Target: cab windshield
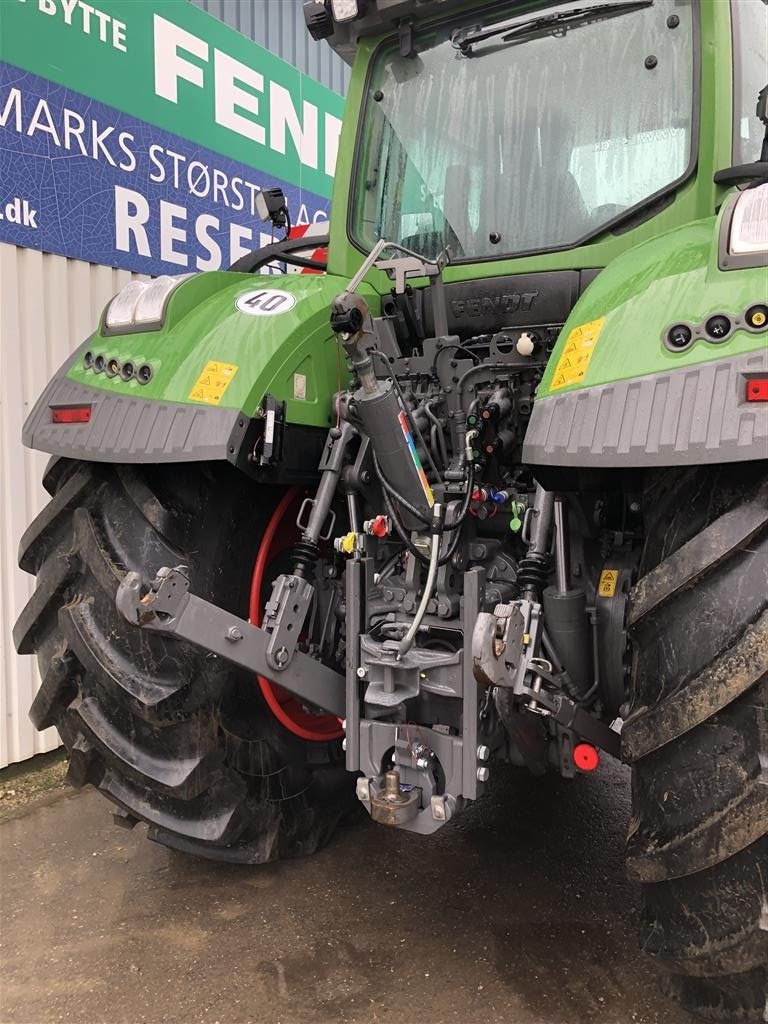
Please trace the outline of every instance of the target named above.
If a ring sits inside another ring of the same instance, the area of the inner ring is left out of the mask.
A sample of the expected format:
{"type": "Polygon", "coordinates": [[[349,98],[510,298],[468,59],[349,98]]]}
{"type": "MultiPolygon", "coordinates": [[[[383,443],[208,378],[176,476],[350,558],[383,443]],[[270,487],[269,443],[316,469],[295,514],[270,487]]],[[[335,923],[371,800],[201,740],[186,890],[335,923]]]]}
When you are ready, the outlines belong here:
{"type": "MultiPolygon", "coordinates": [[[[485,259],[574,246],[593,235],[610,222],[681,179],[691,165],[694,117],[694,32],[691,0],[658,0],[645,6],[519,34],[506,41],[498,35],[473,44],[469,56],[456,45],[457,31],[493,27],[505,14],[448,26],[416,42],[416,56],[402,57],[397,46],[384,45],[374,57],[362,121],[350,225],[353,239],[366,250],[382,237],[432,257],[449,246],[452,260],[485,259]]],[[[582,1],[536,9],[512,23],[588,5],[582,1]]]]}

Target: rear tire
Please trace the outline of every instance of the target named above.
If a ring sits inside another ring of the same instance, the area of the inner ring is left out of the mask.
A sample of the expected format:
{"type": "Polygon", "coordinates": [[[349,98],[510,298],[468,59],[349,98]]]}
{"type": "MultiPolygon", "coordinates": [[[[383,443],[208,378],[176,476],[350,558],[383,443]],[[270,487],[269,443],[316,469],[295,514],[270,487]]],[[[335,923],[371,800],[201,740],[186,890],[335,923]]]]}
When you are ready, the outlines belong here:
{"type": "Polygon", "coordinates": [[[765,463],[748,465],[663,471],[653,475],[645,495],[647,538],[639,582],[633,592],[629,621],[633,645],[632,708],[622,732],[624,758],[632,764],[633,813],[628,842],[628,870],[644,889],[640,945],[672,971],[662,986],[687,1009],[708,1021],[767,1021],[766,968],[768,961],[768,677],[768,476],[765,463]]]}
{"type": "Polygon", "coordinates": [[[115,609],[115,592],[126,571],[135,570],[151,577],[161,565],[188,565],[192,592],[243,617],[247,616],[251,570],[266,522],[282,492],[252,483],[225,463],[137,467],[58,460],[50,462],[44,482],[53,499],[27,530],[20,545],[20,567],[37,576],[37,589],[18,621],[13,634],[19,653],[36,653],[43,681],[29,714],[38,729],[56,726],[70,754],[69,779],[76,786],[93,784],[118,806],[123,823],[148,822],[150,838],[180,850],[219,860],[258,863],[315,852],[329,837],[354,798],[354,785],[344,768],[340,742],[308,743],[293,735],[271,716],[254,677],[184,642],[153,635],[125,623],[115,609]]]}

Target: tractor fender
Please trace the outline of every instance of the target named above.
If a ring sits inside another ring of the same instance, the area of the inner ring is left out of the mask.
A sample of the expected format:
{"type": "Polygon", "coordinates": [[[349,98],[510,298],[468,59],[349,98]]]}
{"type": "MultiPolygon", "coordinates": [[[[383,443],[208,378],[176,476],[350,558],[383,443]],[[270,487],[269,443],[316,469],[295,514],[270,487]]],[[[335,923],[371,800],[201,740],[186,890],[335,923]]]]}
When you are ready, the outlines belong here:
{"type": "Polygon", "coordinates": [[[523,460],[534,466],[601,468],[622,468],[745,461],[765,458],[768,447],[768,401],[758,400],[768,372],[768,312],[765,295],[767,252],[753,253],[749,260],[728,259],[728,233],[734,207],[744,193],[736,193],[725,203],[720,215],[688,224],[635,247],[615,259],[591,283],[575,305],[559,337],[540,384],[525,438],[523,460]]]}
{"type": "MultiPolygon", "coordinates": [[[[265,422],[265,398],[293,432],[296,443],[284,446],[309,457],[308,447],[321,446],[331,420],[332,396],[347,382],[347,373],[328,319],[332,299],[346,287],[346,279],[322,274],[259,275],[213,270],[179,279],[166,301],[160,323],[110,326],[109,303],[98,327],[53,376],[24,425],[23,442],[27,447],[70,458],[117,463],[153,463],[226,459],[240,464],[254,445],[265,422]]],[[[375,314],[380,299],[370,288],[361,288],[375,314]]],[[[134,281],[127,288],[153,287],[134,281]]]]}

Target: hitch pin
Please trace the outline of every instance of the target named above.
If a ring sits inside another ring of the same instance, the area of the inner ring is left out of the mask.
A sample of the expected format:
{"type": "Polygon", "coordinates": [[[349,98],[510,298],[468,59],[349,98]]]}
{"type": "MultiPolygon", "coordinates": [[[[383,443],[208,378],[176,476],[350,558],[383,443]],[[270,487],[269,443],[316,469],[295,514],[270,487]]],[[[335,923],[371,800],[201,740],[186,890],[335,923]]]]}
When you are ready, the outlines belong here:
{"type": "MultiPolygon", "coordinates": [[[[526,707],[530,712],[541,715],[546,715],[551,714],[547,708],[540,707],[535,697],[531,697],[527,703],[526,707]]],[[[537,666],[551,674],[552,672],[552,666],[550,662],[545,659],[534,658],[530,660],[529,665],[533,666],[537,666]]],[[[538,694],[541,690],[543,682],[541,674],[535,673],[530,688],[534,694],[538,694]]]]}

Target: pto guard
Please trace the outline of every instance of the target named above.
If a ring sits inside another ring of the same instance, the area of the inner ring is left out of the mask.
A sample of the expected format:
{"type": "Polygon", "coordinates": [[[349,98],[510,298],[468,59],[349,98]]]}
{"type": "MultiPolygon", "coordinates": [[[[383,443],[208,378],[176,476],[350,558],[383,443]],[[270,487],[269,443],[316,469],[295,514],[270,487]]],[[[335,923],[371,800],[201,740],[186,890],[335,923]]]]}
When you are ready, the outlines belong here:
{"type": "MultiPolygon", "coordinates": [[[[67,360],[47,386],[24,425],[23,442],[28,447],[61,456],[101,462],[150,463],[228,459],[238,463],[263,426],[265,395],[279,411],[286,428],[296,434],[296,449],[308,455],[308,436],[324,434],[329,424],[331,396],[346,382],[346,371],[340,371],[336,341],[329,327],[328,312],[332,299],[346,284],[346,280],[325,275],[257,275],[214,271],[164,281],[164,306],[156,305],[147,323],[134,315],[156,285],[134,282],[109,303],[97,331],[67,360]],[[81,422],[54,422],[54,410],[82,410],[81,422]]],[[[367,294],[373,308],[378,308],[378,297],[372,290],[367,294]]],[[[310,453],[313,469],[318,460],[310,453]]]]}
{"type": "Polygon", "coordinates": [[[722,267],[722,236],[736,201],[734,197],[717,217],[699,221],[656,238],[618,257],[595,279],[576,304],[561,333],[539,388],[525,439],[523,460],[534,467],[621,468],[733,462],[763,459],[768,448],[768,403],[754,400],[754,383],[768,377],[768,308],[764,306],[768,253],[750,253],[750,266],[722,267]]]}

